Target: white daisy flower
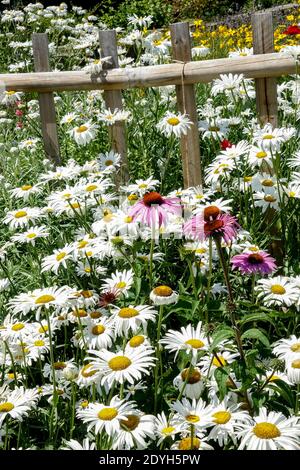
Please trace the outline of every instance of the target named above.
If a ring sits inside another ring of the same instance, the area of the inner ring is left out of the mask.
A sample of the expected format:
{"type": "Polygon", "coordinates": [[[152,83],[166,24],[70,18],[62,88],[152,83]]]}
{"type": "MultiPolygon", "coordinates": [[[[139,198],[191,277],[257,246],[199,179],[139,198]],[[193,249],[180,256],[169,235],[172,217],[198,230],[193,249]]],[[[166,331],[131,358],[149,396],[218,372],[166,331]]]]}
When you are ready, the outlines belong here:
{"type": "Polygon", "coordinates": [[[198,399],[205,387],[205,383],[202,377],[200,369],[195,367],[190,370],[189,368],[183,369],[173,381],[174,386],[186,397],[192,399],[198,399]]]}
{"type": "Polygon", "coordinates": [[[37,393],[32,393],[26,390],[22,387],[16,388],[12,391],[8,389],[1,393],[0,400],[0,426],[2,427],[4,421],[8,416],[14,420],[21,421],[28,415],[29,411],[36,406],[36,402],[38,398],[37,393]]]}
{"type": "Polygon", "coordinates": [[[152,350],[139,348],[135,350],[131,348],[125,348],[124,353],[121,351],[114,353],[103,349],[100,351],[90,351],[96,358],[90,357],[91,363],[93,367],[101,371],[102,377],[101,384],[107,384],[110,388],[114,382],[122,384],[127,381],[132,384],[136,381],[141,380],[143,374],[149,375],[151,369],[154,365],[154,359],[152,355],[152,350]]]}
{"type": "Polygon", "coordinates": [[[182,431],[189,431],[191,425],[195,426],[196,430],[207,428],[211,422],[211,418],[212,406],[208,405],[201,399],[196,400],[194,399],[191,401],[185,398],[184,397],[181,401],[177,401],[171,405],[172,410],[176,413],[173,420],[177,420],[179,426],[182,431]]]}
{"type": "Polygon", "coordinates": [[[110,290],[116,289],[126,297],[127,295],[128,297],[128,292],[133,284],[134,280],[133,276],[133,272],[130,268],[130,270],[117,271],[110,276],[112,277],[104,279],[103,282],[101,290],[103,292],[110,290]]]}
{"type": "Polygon", "coordinates": [[[26,231],[12,236],[11,240],[15,242],[24,243],[30,243],[34,246],[35,246],[36,240],[40,238],[45,238],[49,236],[49,232],[47,230],[46,226],[33,226],[26,231]]]}
{"type": "Polygon", "coordinates": [[[100,403],[90,403],[87,408],[77,410],[77,417],[85,423],[88,423],[87,431],[93,429],[96,435],[104,430],[108,436],[113,437],[119,433],[121,420],[127,420],[126,415],[129,415],[135,411],[135,406],[133,402],[126,402],[125,400],[121,400],[115,395],[107,406],[100,403]]]}
{"type": "Polygon", "coordinates": [[[7,212],[6,216],[3,220],[3,223],[9,225],[10,229],[15,229],[19,227],[23,227],[27,225],[31,222],[33,222],[44,216],[41,209],[36,207],[26,207],[21,209],[7,212]]]}
{"type": "Polygon", "coordinates": [[[73,450],[80,451],[95,450],[95,444],[94,442],[90,442],[89,438],[85,438],[82,442],[82,444],[80,444],[77,440],[71,439],[69,441],[65,441],[64,445],[67,446],[60,449],[64,450],[73,450]]]}
{"type": "Polygon", "coordinates": [[[190,324],[185,327],[181,327],[181,331],[170,330],[160,342],[164,345],[165,349],[170,350],[170,352],[176,352],[175,360],[180,350],[183,350],[192,355],[193,360],[194,362],[197,358],[199,351],[204,351],[208,349],[208,342],[202,331],[202,322],[200,321],[195,328],[190,324]]]}
{"type": "Polygon", "coordinates": [[[238,450],[248,449],[249,450],[300,450],[299,444],[300,428],[298,417],[287,418],[281,413],[277,413],[273,411],[269,412],[265,408],[261,408],[259,415],[253,418],[252,422],[240,423],[240,427],[242,430],[239,434],[241,441],[238,450]]]}
{"type": "Polygon", "coordinates": [[[187,135],[187,131],[190,129],[193,124],[190,120],[188,115],[179,113],[175,114],[167,111],[166,115],[159,121],[156,127],[160,131],[166,136],[169,137],[173,134],[177,137],[181,137],[183,135],[187,135]]]}
{"type": "Polygon", "coordinates": [[[95,139],[97,130],[97,125],[93,124],[89,121],[77,127],[75,127],[69,131],[68,132],[78,145],[86,145],[90,142],[95,139]]]}
{"type": "Polygon", "coordinates": [[[117,438],[114,440],[112,448],[118,450],[127,450],[135,448],[137,450],[146,449],[148,445],[147,438],[154,439],[154,416],[150,415],[146,415],[136,410],[130,414],[126,414],[126,419],[120,420],[120,427],[117,438]]]}
{"type": "Polygon", "coordinates": [[[169,437],[174,441],[175,435],[182,431],[181,430],[176,420],[174,420],[174,417],[167,418],[164,412],[161,412],[163,413],[157,415],[157,417],[155,417],[155,424],[154,422],[156,436],[158,437],[157,446],[159,446],[164,440],[165,439],[169,437]]]}
{"type": "Polygon", "coordinates": [[[113,342],[114,336],[114,331],[111,327],[111,322],[106,318],[104,317],[99,320],[94,320],[90,318],[88,320],[84,326],[83,331],[83,338],[79,340],[79,344],[82,348],[86,345],[89,349],[106,349],[111,347],[113,342]]]}
{"type": "Polygon", "coordinates": [[[298,287],[287,277],[281,276],[277,276],[270,279],[262,279],[258,280],[255,290],[257,294],[258,299],[261,299],[264,304],[268,306],[274,305],[282,307],[286,306],[288,307],[296,303],[299,297],[298,287]]]}
{"type": "Polygon", "coordinates": [[[61,266],[67,269],[67,265],[66,261],[72,259],[73,246],[71,245],[65,245],[63,248],[54,250],[53,254],[45,257],[42,261],[42,272],[51,271],[56,274],[57,274],[59,269],[61,266]]]}
{"type": "Polygon", "coordinates": [[[145,333],[146,332],[148,321],[155,321],[156,316],[157,312],[153,307],[145,305],[141,305],[135,306],[130,305],[130,306],[121,308],[117,307],[111,311],[112,315],[110,319],[112,325],[115,330],[117,335],[120,336],[128,337],[129,334],[134,333],[142,326],[145,333]]]}
{"type": "Polygon", "coordinates": [[[150,294],[150,298],[154,304],[154,305],[158,306],[159,305],[165,305],[176,304],[178,300],[179,296],[175,291],[173,291],[171,287],[164,285],[163,285],[155,287],[150,294]]]}
{"type": "Polygon", "coordinates": [[[22,186],[11,190],[10,191],[11,195],[16,198],[18,199],[22,199],[25,201],[27,201],[31,195],[35,194],[39,194],[41,191],[40,187],[29,185],[31,184],[26,184],[22,186]]]}
{"type": "Polygon", "coordinates": [[[291,338],[285,339],[281,339],[277,341],[274,345],[272,353],[281,359],[291,361],[289,360],[300,359],[300,338],[299,338],[294,335],[293,335],[289,337],[291,338]]]}

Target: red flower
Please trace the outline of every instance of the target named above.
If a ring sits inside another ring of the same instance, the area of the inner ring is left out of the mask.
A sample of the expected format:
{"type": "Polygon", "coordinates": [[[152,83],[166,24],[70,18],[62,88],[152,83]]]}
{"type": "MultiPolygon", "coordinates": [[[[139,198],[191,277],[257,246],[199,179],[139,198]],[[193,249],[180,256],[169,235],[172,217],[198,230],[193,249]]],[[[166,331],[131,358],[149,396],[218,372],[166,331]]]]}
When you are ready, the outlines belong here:
{"type": "Polygon", "coordinates": [[[220,145],[222,150],[227,150],[225,149],[230,148],[232,147],[232,143],[228,140],[225,139],[221,141],[220,145]]]}
{"type": "Polygon", "coordinates": [[[298,25],[293,25],[289,26],[284,32],[283,30],[283,34],[288,35],[299,35],[300,33],[300,29],[298,25]]]}

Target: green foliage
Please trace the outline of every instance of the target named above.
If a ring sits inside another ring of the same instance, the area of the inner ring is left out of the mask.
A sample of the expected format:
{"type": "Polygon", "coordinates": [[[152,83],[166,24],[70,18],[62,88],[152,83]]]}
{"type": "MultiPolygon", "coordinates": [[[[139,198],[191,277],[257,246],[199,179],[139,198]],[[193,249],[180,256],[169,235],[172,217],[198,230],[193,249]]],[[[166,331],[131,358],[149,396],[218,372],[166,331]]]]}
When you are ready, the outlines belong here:
{"type": "Polygon", "coordinates": [[[173,16],[173,11],[171,3],[163,0],[125,0],[116,8],[113,6],[111,1],[108,2],[108,7],[104,8],[105,12],[102,17],[102,21],[110,27],[128,27],[128,16],[135,14],[139,16],[146,16],[151,15],[153,18],[153,23],[154,27],[161,27],[172,22],[173,16]]]}

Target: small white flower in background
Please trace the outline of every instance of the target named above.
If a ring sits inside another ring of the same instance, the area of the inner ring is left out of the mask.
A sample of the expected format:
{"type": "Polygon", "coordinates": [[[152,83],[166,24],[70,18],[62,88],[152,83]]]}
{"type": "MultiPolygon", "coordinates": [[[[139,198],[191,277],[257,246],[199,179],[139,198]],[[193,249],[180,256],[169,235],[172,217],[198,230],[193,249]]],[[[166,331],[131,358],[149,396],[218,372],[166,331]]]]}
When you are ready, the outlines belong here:
{"type": "Polygon", "coordinates": [[[292,58],[296,60],[299,60],[300,56],[300,46],[298,45],[291,45],[289,46],[285,46],[280,50],[280,54],[284,56],[292,58]]]}
{"type": "Polygon", "coordinates": [[[65,447],[61,447],[61,450],[71,450],[80,451],[95,450],[95,444],[94,442],[90,442],[89,438],[85,438],[82,442],[82,444],[81,444],[76,440],[72,439],[68,441],[65,441],[65,447]]]}
{"type": "Polygon", "coordinates": [[[88,65],[85,66],[83,70],[84,70],[88,73],[92,74],[98,74],[102,72],[104,68],[104,67],[107,63],[108,65],[112,64],[112,58],[111,56],[107,56],[102,58],[96,59],[91,60],[88,65]]]}
{"type": "Polygon", "coordinates": [[[157,123],[157,129],[161,132],[166,136],[169,137],[173,134],[177,137],[179,137],[182,135],[186,135],[188,130],[190,129],[193,124],[190,120],[188,115],[179,113],[175,114],[167,111],[166,115],[157,123]]]}
{"type": "Polygon", "coordinates": [[[253,55],[253,48],[249,48],[245,47],[241,49],[239,48],[229,53],[228,57],[231,58],[235,58],[249,56],[253,55]]]}
{"type": "Polygon", "coordinates": [[[44,238],[49,236],[49,232],[48,232],[46,227],[44,226],[34,226],[26,231],[15,235],[10,239],[14,242],[25,243],[30,243],[34,246],[37,239],[40,238],[44,238]]]}
{"type": "Polygon", "coordinates": [[[1,91],[0,94],[0,103],[6,105],[11,105],[17,102],[17,101],[21,101],[23,93],[22,92],[10,91],[1,91]]]}
{"type": "Polygon", "coordinates": [[[253,138],[253,142],[256,143],[264,149],[269,150],[275,150],[273,151],[279,150],[280,146],[285,140],[282,128],[273,128],[271,124],[266,124],[262,129],[258,129],[254,131],[253,138]]]}
{"type": "Polygon", "coordinates": [[[30,151],[30,152],[34,152],[36,150],[37,146],[38,142],[39,144],[39,139],[35,138],[31,138],[23,141],[19,143],[18,147],[22,150],[22,149],[26,149],[30,151]]]}
{"type": "Polygon", "coordinates": [[[60,122],[63,124],[69,124],[76,120],[79,116],[76,113],[72,112],[73,113],[69,113],[65,115],[64,115],[60,122]]]}
{"type": "Polygon", "coordinates": [[[75,127],[71,130],[67,132],[74,138],[75,142],[79,145],[86,145],[90,142],[96,137],[97,125],[92,123],[89,121],[77,127],[75,127]]]}
{"type": "Polygon", "coordinates": [[[108,125],[112,125],[116,123],[118,121],[126,121],[130,119],[131,115],[132,114],[128,111],[115,109],[113,111],[109,108],[98,114],[98,120],[108,125]]]}
{"type": "Polygon", "coordinates": [[[98,160],[99,161],[101,170],[104,170],[104,172],[108,172],[115,171],[118,166],[120,166],[121,159],[121,155],[111,150],[111,151],[104,153],[100,153],[98,160]]]}
{"type": "Polygon", "coordinates": [[[135,14],[128,16],[128,23],[134,26],[134,27],[147,28],[152,24],[153,20],[151,15],[140,17],[135,14]]]}
{"type": "Polygon", "coordinates": [[[255,290],[258,294],[257,297],[262,300],[263,304],[269,306],[276,305],[280,307],[288,307],[294,304],[298,301],[299,297],[299,290],[297,286],[290,278],[282,276],[277,276],[270,279],[262,279],[258,280],[255,290]]]}
{"type": "Polygon", "coordinates": [[[202,46],[200,47],[193,47],[192,50],[192,58],[205,57],[210,53],[210,49],[207,47],[202,46]]]}
{"type": "Polygon", "coordinates": [[[213,82],[211,92],[212,95],[215,96],[220,93],[233,93],[240,88],[242,83],[245,77],[241,74],[240,75],[234,74],[236,75],[230,74],[226,75],[224,74],[220,74],[220,78],[218,79],[213,80],[213,82]]]}
{"type": "Polygon", "coordinates": [[[9,288],[10,284],[10,283],[9,279],[5,278],[0,279],[0,292],[2,292],[8,288],[9,288]]]}

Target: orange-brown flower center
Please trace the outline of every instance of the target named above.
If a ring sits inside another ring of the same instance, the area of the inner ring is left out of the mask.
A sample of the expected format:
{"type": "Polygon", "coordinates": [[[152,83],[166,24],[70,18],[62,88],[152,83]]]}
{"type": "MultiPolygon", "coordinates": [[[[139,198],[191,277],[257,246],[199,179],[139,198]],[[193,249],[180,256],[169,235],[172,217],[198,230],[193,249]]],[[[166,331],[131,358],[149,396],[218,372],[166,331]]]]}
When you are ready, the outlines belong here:
{"type": "Polygon", "coordinates": [[[248,258],[248,262],[253,265],[262,264],[264,260],[264,259],[260,254],[256,253],[251,253],[248,258]]]}
{"type": "Polygon", "coordinates": [[[163,204],[164,201],[161,195],[157,192],[153,191],[148,193],[143,196],[143,201],[146,206],[150,207],[153,205],[159,205],[163,204]]]}

